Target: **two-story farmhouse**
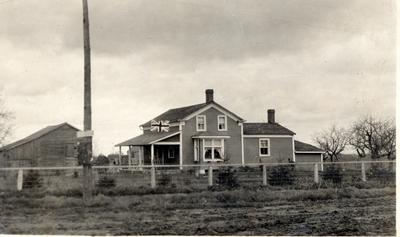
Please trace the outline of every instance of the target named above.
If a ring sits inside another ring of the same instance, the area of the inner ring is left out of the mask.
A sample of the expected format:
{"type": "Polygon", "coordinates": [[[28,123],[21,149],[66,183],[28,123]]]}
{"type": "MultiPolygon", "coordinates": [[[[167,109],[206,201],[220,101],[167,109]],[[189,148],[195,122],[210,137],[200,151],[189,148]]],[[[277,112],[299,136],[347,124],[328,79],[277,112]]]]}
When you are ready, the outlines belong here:
{"type": "Polygon", "coordinates": [[[249,123],[236,114],[214,101],[213,89],[207,89],[205,103],[198,104],[169,110],[140,126],[143,131],[143,134],[116,145],[120,148],[124,146],[128,147],[129,164],[175,164],[179,165],[192,164],[199,164],[213,162],[228,162],[234,164],[259,163],[282,162],[295,162],[299,159],[310,161],[321,161],[323,151],[311,145],[296,141],[294,137],[295,133],[275,121],[275,113],[273,109],[268,110],[268,122],[249,123]]]}

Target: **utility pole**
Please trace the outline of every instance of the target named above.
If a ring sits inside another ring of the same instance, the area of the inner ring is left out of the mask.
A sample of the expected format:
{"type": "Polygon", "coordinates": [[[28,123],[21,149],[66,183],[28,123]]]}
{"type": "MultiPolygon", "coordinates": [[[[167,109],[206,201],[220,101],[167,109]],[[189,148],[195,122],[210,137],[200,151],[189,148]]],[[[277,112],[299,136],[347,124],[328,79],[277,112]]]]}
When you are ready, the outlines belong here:
{"type": "Polygon", "coordinates": [[[88,5],[87,0],[82,0],[83,6],[83,28],[84,50],[84,122],[84,131],[79,133],[78,134],[78,145],[81,152],[79,152],[79,159],[83,166],[83,200],[86,205],[91,201],[92,195],[92,189],[93,185],[92,180],[92,169],[91,165],[92,151],[92,139],[93,133],[92,129],[91,112],[91,68],[90,47],[89,26],[89,22],[88,5]]]}

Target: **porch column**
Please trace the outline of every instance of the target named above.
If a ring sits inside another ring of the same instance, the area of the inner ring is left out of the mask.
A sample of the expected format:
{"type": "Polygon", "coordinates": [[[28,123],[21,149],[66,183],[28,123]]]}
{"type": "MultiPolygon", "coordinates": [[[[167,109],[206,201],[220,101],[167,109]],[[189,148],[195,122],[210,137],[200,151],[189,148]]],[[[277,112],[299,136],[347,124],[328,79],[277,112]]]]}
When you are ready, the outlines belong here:
{"type": "Polygon", "coordinates": [[[129,169],[131,169],[130,165],[131,167],[131,147],[129,144],[128,151],[128,163],[129,169]]]}
{"type": "Polygon", "coordinates": [[[121,154],[122,152],[121,146],[119,146],[119,152],[118,161],[118,165],[121,165],[122,161],[121,163],[122,159],[121,156],[123,155],[121,154]]]}
{"type": "Polygon", "coordinates": [[[154,144],[151,144],[151,164],[153,167],[154,163],[154,144]]]}
{"type": "Polygon", "coordinates": [[[142,159],[144,159],[143,154],[143,146],[139,146],[139,166],[141,171],[142,169],[141,165],[142,167],[142,159]]]}

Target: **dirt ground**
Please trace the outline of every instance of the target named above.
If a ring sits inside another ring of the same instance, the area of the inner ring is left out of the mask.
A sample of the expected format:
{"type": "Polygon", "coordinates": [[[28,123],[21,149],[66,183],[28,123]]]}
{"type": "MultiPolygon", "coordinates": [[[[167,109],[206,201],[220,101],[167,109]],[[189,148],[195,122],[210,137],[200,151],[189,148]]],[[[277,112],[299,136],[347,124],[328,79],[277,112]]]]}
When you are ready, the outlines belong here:
{"type": "Polygon", "coordinates": [[[52,234],[97,235],[275,235],[395,235],[395,195],[394,190],[387,189],[379,190],[356,190],[357,196],[343,196],[331,195],[338,191],[332,190],[316,190],[304,191],[297,196],[290,191],[278,193],[274,199],[270,192],[271,199],[264,198],[270,190],[240,193],[242,198],[235,198],[239,191],[226,191],[222,193],[206,191],[198,194],[158,194],[138,196],[100,196],[91,207],[83,207],[80,198],[68,198],[47,196],[40,198],[17,197],[4,194],[0,196],[1,211],[0,216],[0,233],[9,234],[52,234]],[[250,198],[251,194],[261,198],[250,198]],[[307,198],[301,199],[302,195],[306,194],[307,198]]]}

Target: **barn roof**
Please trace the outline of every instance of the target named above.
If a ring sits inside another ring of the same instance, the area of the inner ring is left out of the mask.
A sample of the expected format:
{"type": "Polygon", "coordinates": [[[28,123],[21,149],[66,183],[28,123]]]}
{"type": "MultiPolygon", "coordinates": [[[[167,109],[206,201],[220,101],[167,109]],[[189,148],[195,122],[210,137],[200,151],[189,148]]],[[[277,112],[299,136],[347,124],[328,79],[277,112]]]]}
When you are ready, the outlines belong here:
{"type": "Polygon", "coordinates": [[[243,134],[246,135],[294,135],[295,133],[285,127],[284,127],[278,123],[267,123],[263,122],[265,123],[244,123],[243,126],[243,134]]]}
{"type": "Polygon", "coordinates": [[[57,125],[48,126],[26,137],[22,139],[9,144],[0,148],[0,151],[13,149],[14,148],[30,142],[39,138],[47,134],[60,128],[65,125],[66,125],[76,130],[76,131],[80,131],[77,128],[65,122],[57,125]]]}
{"type": "MultiPolygon", "coordinates": [[[[224,107],[213,101],[212,102],[206,103],[197,104],[188,106],[171,109],[163,113],[152,119],[153,120],[158,121],[163,120],[167,120],[171,123],[179,122],[181,120],[201,109],[205,107],[210,104],[212,104],[219,108],[220,108],[231,114],[236,117],[240,120],[244,120],[238,116],[230,111],[224,107]]],[[[151,124],[151,120],[141,125],[143,127],[149,127],[151,124]]]]}
{"type": "Polygon", "coordinates": [[[130,139],[116,145],[114,146],[127,146],[144,145],[148,145],[154,142],[161,140],[163,140],[172,136],[178,135],[181,132],[172,131],[170,132],[157,132],[145,133],[143,134],[130,139]]]}
{"type": "Polygon", "coordinates": [[[295,152],[299,153],[304,152],[319,152],[323,153],[325,152],[321,149],[310,144],[309,144],[295,140],[295,152]]]}

